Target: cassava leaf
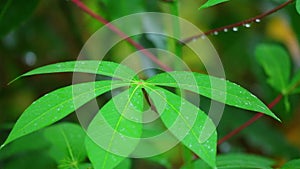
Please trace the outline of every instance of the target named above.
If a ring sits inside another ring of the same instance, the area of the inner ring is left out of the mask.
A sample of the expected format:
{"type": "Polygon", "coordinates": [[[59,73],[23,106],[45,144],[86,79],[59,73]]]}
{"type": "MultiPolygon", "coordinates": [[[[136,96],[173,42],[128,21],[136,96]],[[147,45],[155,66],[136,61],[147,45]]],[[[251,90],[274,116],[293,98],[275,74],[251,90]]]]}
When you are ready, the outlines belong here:
{"type": "MultiPolygon", "coordinates": [[[[254,155],[238,153],[231,153],[233,154],[229,154],[221,155],[217,156],[217,168],[220,169],[252,169],[256,168],[263,169],[272,169],[272,166],[276,163],[272,160],[267,158],[254,155]]],[[[194,162],[193,163],[186,166],[182,167],[182,169],[199,169],[197,168],[206,169],[213,169],[207,165],[201,160],[198,160],[194,162]]]]}
{"type": "Polygon", "coordinates": [[[79,125],[70,123],[61,123],[56,125],[45,128],[44,133],[45,138],[51,143],[51,147],[48,154],[57,162],[58,166],[64,166],[64,168],[78,168],[79,163],[83,161],[86,157],[86,151],[84,145],[84,140],[86,135],[84,130],[79,125]]]}
{"type": "Polygon", "coordinates": [[[282,166],[281,169],[299,169],[300,163],[300,159],[297,159],[289,161],[282,166]]]}
{"type": "Polygon", "coordinates": [[[31,16],[38,4],[39,0],[24,1],[12,0],[1,0],[0,3],[0,37],[2,37],[3,36],[16,27],[25,20],[31,16]]]}
{"type": "Polygon", "coordinates": [[[71,72],[75,72],[86,73],[103,75],[113,77],[119,78],[125,80],[130,80],[135,77],[135,73],[130,69],[127,67],[123,65],[112,62],[105,61],[88,60],[84,60],[80,61],[75,61],[63,62],[44,66],[37,68],[26,73],[18,77],[10,83],[22,77],[27,76],[42,74],[56,73],[71,72]]]}
{"type": "Polygon", "coordinates": [[[257,61],[261,64],[266,73],[268,77],[268,83],[275,89],[280,92],[284,94],[286,94],[286,90],[289,82],[290,74],[291,69],[289,56],[286,50],[282,47],[278,45],[272,44],[261,44],[256,47],[255,53],[257,61]]]}
{"type": "Polygon", "coordinates": [[[128,86],[128,83],[120,81],[98,81],[94,82],[73,85],[58,89],[52,92],[45,95],[34,102],[25,110],[14,126],[3,146],[20,137],[28,134],[38,130],[55,122],[63,118],[78,108],[92,99],[108,91],[119,87],[128,86]]]}
{"type": "Polygon", "coordinates": [[[296,9],[300,16],[300,0],[297,0],[296,3],[296,9]]]}
{"type": "Polygon", "coordinates": [[[143,96],[141,88],[138,86],[133,85],[130,89],[123,92],[112,98],[108,103],[103,106],[99,112],[94,118],[90,124],[88,128],[88,135],[89,137],[86,142],[86,147],[88,152],[88,156],[92,163],[95,169],[111,169],[115,167],[120,163],[130,154],[134,151],[139,142],[142,132],[143,126],[141,122],[142,118],[143,102],[143,96]]]}
{"type": "Polygon", "coordinates": [[[208,164],[213,167],[215,166],[216,148],[217,138],[217,134],[215,130],[211,133],[205,133],[204,124],[206,124],[210,127],[215,127],[213,123],[205,113],[195,106],[183,98],[176,95],[162,88],[149,85],[146,90],[160,115],[160,117],[165,125],[178,140],[179,140],[187,147],[203,159],[208,164]],[[201,138],[202,133],[208,135],[207,139],[203,140],[201,138]]]}
{"type": "Polygon", "coordinates": [[[164,86],[174,87],[182,89],[191,91],[212,99],[228,105],[244,109],[263,113],[272,117],[279,120],[276,115],[272,113],[266,105],[255,96],[245,89],[238,85],[229,81],[226,81],[222,79],[207,75],[191,72],[175,71],[173,72],[161,73],[147,80],[147,82],[155,85],[164,86]]]}
{"type": "Polygon", "coordinates": [[[207,8],[221,3],[229,1],[230,0],[209,0],[199,8],[200,9],[207,8]]]}

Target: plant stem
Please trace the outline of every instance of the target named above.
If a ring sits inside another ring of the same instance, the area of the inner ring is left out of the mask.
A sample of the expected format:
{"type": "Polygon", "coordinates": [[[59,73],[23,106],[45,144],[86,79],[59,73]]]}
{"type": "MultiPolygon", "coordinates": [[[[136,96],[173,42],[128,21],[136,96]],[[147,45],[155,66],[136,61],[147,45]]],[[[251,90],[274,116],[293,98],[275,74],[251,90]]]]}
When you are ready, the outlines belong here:
{"type": "MultiPolygon", "coordinates": [[[[237,134],[244,129],[249,126],[263,116],[265,114],[259,113],[256,114],[256,115],[246,122],[239,127],[232,131],[228,134],[222,138],[218,141],[218,145],[222,144],[223,143],[232,137],[237,134]]],[[[279,95],[269,104],[268,103],[268,108],[272,108],[279,103],[279,102],[282,98],[282,95],[281,94],[279,95]]]]}
{"type": "Polygon", "coordinates": [[[285,7],[291,3],[295,1],[296,0],[288,0],[288,1],[266,12],[256,16],[239,22],[232,24],[221,27],[214,29],[208,31],[201,34],[196,35],[182,40],[181,41],[182,44],[188,43],[201,37],[205,35],[209,35],[223,31],[235,28],[242,26],[247,26],[245,25],[250,24],[256,22],[260,22],[263,18],[268,16],[285,7]]]}
{"type": "Polygon", "coordinates": [[[83,11],[88,14],[92,17],[104,24],[112,31],[114,32],[133,46],[144,54],[151,60],[159,66],[166,71],[172,71],[172,69],[167,65],[161,62],[157,57],[147,50],[141,45],[128,36],[123,32],[119,29],[113,25],[111,23],[101,16],[95,13],[91,10],[83,3],[79,0],[71,0],[71,2],[75,4],[83,11]]]}

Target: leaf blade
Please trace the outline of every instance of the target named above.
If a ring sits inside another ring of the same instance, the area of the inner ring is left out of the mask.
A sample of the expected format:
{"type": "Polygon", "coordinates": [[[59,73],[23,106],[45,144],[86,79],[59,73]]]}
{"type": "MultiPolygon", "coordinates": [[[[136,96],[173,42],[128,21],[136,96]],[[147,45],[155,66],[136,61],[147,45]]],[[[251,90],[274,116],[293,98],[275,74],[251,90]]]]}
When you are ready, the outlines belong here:
{"type": "Polygon", "coordinates": [[[80,61],[74,61],[62,62],[48,65],[37,68],[26,73],[18,77],[11,82],[9,83],[11,83],[17,80],[22,77],[36,75],[40,74],[61,73],[65,73],[69,72],[73,73],[75,72],[86,73],[102,75],[119,78],[125,80],[130,80],[134,77],[135,79],[135,73],[129,68],[121,64],[119,64],[112,62],[105,61],[89,60],[82,60],[80,61]]]}
{"type": "Polygon", "coordinates": [[[95,82],[84,83],[70,86],[62,88],[56,90],[45,95],[34,102],[26,109],[16,123],[4,144],[3,143],[2,147],[12,141],[20,137],[28,134],[40,129],[53,123],[61,119],[71,113],[76,109],[86,103],[90,100],[110,90],[115,88],[124,86],[128,86],[128,83],[123,82],[111,81],[99,81],[95,82]],[[75,94],[73,90],[77,91],[75,94]]]}
{"type": "Polygon", "coordinates": [[[84,131],[79,125],[71,123],[59,123],[59,124],[48,127],[43,130],[43,133],[46,139],[51,143],[51,147],[48,154],[54,159],[58,165],[69,165],[70,169],[76,166],[78,168],[79,163],[83,161],[86,157],[86,152],[83,142],[84,144],[84,139],[86,135],[84,131]]]}
{"type": "Polygon", "coordinates": [[[217,134],[215,129],[213,133],[208,133],[209,137],[205,140],[200,140],[201,136],[205,128],[203,124],[208,120],[208,124],[215,128],[213,123],[205,113],[195,106],[190,103],[184,99],[164,89],[158,87],[152,86],[151,87],[147,86],[146,90],[155,106],[163,122],[173,135],[178,139],[187,147],[203,159],[208,164],[213,167],[215,166],[216,149],[217,141],[217,134]],[[175,118],[179,116],[179,120],[175,118]]]}
{"type": "Polygon", "coordinates": [[[222,79],[207,75],[191,72],[175,71],[173,72],[161,73],[147,80],[147,82],[153,84],[153,85],[174,87],[194,92],[209,98],[228,105],[248,110],[253,111],[260,112],[270,116],[280,121],[276,116],[276,115],[272,113],[266,105],[255,96],[245,89],[238,85],[229,81],[226,81],[222,79]]]}
{"type": "Polygon", "coordinates": [[[142,90],[137,86],[133,85],[130,89],[123,92],[112,98],[108,103],[103,106],[99,112],[95,117],[90,124],[88,128],[88,132],[89,138],[87,138],[86,147],[88,151],[88,155],[93,164],[95,168],[100,169],[108,169],[116,167],[119,163],[123,161],[131,152],[133,152],[138,143],[142,133],[142,124],[131,120],[136,120],[140,121],[142,118],[143,101],[139,99],[143,99],[142,90]],[[99,156],[103,158],[99,159],[99,156]],[[125,115],[127,116],[125,119],[125,115]],[[132,119],[129,120],[127,118],[132,119]]]}
{"type": "Polygon", "coordinates": [[[255,53],[257,61],[259,62],[265,71],[268,76],[268,83],[275,89],[283,94],[287,93],[286,92],[286,89],[288,86],[290,75],[291,68],[290,63],[289,56],[286,50],[282,47],[278,45],[272,44],[261,44],[256,47],[255,53]]]}
{"type": "Polygon", "coordinates": [[[230,0],[209,0],[198,9],[202,9],[214,6],[221,3],[227,2],[230,0]]]}

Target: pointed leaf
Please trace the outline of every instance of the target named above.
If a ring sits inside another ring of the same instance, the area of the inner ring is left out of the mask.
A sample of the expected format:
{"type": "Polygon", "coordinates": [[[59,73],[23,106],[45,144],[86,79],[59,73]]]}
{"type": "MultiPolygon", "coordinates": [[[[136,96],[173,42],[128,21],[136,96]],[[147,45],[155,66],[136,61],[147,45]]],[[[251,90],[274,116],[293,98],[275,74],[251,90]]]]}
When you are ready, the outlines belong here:
{"type": "Polygon", "coordinates": [[[270,44],[260,44],[256,49],[255,54],[256,52],[256,57],[257,61],[261,64],[266,73],[268,77],[268,83],[275,89],[280,92],[284,94],[286,93],[286,89],[288,85],[289,81],[291,68],[290,63],[289,55],[286,50],[282,47],[278,45],[270,44]]]}
{"type": "Polygon", "coordinates": [[[299,169],[300,163],[300,159],[297,159],[289,161],[280,168],[282,169],[299,169]]]}
{"type": "Polygon", "coordinates": [[[92,82],[80,84],[73,85],[58,89],[52,92],[45,95],[34,102],[25,110],[14,126],[3,146],[20,137],[28,134],[38,130],[44,127],[54,123],[68,115],[81,106],[96,97],[112,89],[124,86],[128,86],[128,83],[123,82],[102,81],[98,81],[96,82],[92,82]]]}
{"type": "Polygon", "coordinates": [[[207,8],[221,3],[229,1],[230,0],[209,0],[199,8],[200,9],[207,8]]]}
{"type": "Polygon", "coordinates": [[[95,117],[90,124],[88,128],[88,133],[89,137],[86,142],[86,146],[88,153],[89,158],[96,169],[110,169],[115,167],[134,151],[139,142],[142,132],[143,125],[142,124],[143,96],[142,91],[139,86],[132,85],[130,89],[123,92],[114,97],[108,103],[103,106],[99,112],[95,117]]]}
{"type": "Polygon", "coordinates": [[[272,117],[279,120],[276,115],[272,113],[266,105],[255,96],[245,89],[238,85],[229,81],[211,76],[192,72],[174,71],[175,72],[162,73],[155,76],[147,80],[147,82],[153,84],[161,86],[177,87],[178,88],[191,91],[212,99],[228,105],[244,109],[263,113],[272,117]]]}
{"type": "Polygon", "coordinates": [[[17,78],[10,83],[22,77],[27,76],[42,74],[56,73],[71,72],[77,72],[95,74],[103,75],[113,77],[119,78],[125,80],[131,80],[134,76],[135,78],[135,73],[129,68],[123,65],[112,62],[105,61],[88,60],[84,60],[80,61],[75,61],[63,62],[44,66],[37,68],[22,75],[17,78]]]}
{"type": "Polygon", "coordinates": [[[178,140],[179,140],[187,147],[199,156],[206,162],[211,166],[214,167],[215,165],[216,152],[217,134],[215,130],[211,133],[206,133],[204,123],[210,127],[215,127],[213,123],[205,113],[195,106],[183,98],[176,95],[164,89],[157,87],[149,85],[146,90],[160,115],[160,117],[165,125],[178,140]],[[208,135],[208,139],[202,140],[202,134],[208,135]]]}
{"type": "Polygon", "coordinates": [[[66,166],[63,168],[78,168],[78,164],[83,161],[86,157],[86,151],[84,145],[84,140],[86,135],[84,130],[79,125],[70,123],[62,123],[49,127],[44,130],[44,135],[47,140],[51,143],[51,147],[48,154],[57,162],[58,166],[66,166]]]}

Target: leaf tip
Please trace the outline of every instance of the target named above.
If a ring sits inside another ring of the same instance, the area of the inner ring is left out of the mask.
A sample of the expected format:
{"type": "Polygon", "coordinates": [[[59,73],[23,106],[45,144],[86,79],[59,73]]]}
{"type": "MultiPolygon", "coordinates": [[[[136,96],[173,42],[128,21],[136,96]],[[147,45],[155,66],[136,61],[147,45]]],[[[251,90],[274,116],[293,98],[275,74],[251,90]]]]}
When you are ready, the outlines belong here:
{"type": "Polygon", "coordinates": [[[10,85],[11,84],[20,78],[21,76],[18,77],[9,82],[7,85],[10,85]]]}
{"type": "Polygon", "coordinates": [[[0,146],[0,150],[4,148],[6,144],[5,143],[0,146]]]}

